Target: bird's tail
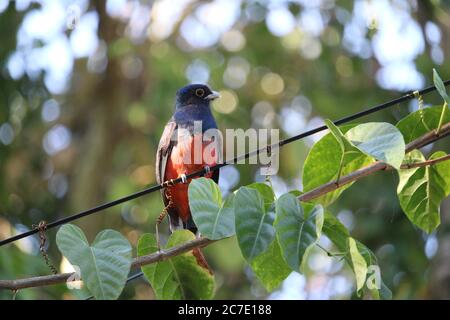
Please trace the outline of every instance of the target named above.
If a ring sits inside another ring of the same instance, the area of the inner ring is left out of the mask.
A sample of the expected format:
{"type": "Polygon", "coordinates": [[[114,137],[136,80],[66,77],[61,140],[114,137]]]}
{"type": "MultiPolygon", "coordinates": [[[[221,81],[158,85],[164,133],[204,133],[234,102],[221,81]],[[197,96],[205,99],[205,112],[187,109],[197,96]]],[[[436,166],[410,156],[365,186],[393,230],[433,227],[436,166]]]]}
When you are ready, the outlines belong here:
{"type": "MultiPolygon", "coordinates": [[[[189,217],[188,221],[184,224],[181,219],[176,220],[176,219],[169,218],[170,224],[170,231],[173,232],[176,230],[182,229],[186,229],[190,231],[196,235],[196,237],[200,237],[200,233],[198,232],[197,228],[194,223],[192,217],[189,217]]],[[[196,258],[197,264],[206,269],[212,276],[213,272],[208,263],[204,255],[200,249],[195,247],[192,251],[195,258],[196,258]]]]}
{"type": "Polygon", "coordinates": [[[197,261],[197,264],[206,269],[207,269],[210,274],[213,275],[213,272],[208,263],[205,257],[202,252],[199,248],[194,248],[192,252],[195,257],[197,261]]]}

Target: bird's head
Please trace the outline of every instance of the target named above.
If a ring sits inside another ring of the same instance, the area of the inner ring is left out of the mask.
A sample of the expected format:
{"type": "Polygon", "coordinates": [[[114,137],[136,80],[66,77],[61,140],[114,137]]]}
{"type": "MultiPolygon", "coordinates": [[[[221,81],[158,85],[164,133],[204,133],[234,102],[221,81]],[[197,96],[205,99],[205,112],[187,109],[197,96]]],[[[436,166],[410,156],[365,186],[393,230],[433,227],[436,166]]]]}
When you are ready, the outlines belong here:
{"type": "Polygon", "coordinates": [[[214,100],[220,96],[219,93],[210,89],[209,86],[202,84],[192,84],[184,87],[178,90],[176,97],[176,108],[178,108],[189,105],[209,105],[210,101],[214,100]]]}

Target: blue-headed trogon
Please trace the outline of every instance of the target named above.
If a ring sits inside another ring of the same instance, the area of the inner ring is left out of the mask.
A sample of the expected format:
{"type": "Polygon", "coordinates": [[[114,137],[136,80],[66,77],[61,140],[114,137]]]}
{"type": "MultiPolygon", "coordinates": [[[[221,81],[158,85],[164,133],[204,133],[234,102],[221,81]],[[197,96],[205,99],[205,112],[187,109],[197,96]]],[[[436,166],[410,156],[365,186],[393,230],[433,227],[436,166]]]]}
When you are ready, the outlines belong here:
{"type": "MultiPolygon", "coordinates": [[[[204,141],[203,134],[210,129],[218,129],[210,107],[210,102],[219,97],[218,93],[211,90],[207,85],[199,84],[191,84],[180,89],[176,94],[175,111],[172,117],[167,124],[161,137],[157,152],[156,167],[156,176],[159,184],[172,179],[184,178],[184,175],[215,165],[218,161],[221,150],[221,141],[216,141],[214,146],[207,156],[203,156],[203,151],[214,140],[204,141]],[[201,124],[201,130],[197,133],[199,124],[201,124]],[[200,156],[194,153],[200,151],[200,156]]],[[[178,229],[187,229],[197,234],[197,229],[191,215],[188,198],[188,190],[189,180],[183,179],[184,183],[168,186],[161,190],[164,205],[169,216],[170,230],[172,232],[178,229]]],[[[210,270],[209,266],[200,250],[196,248],[193,252],[199,264],[210,270]]],[[[219,179],[219,170],[208,172],[205,177],[213,179],[217,184],[219,179]]]]}

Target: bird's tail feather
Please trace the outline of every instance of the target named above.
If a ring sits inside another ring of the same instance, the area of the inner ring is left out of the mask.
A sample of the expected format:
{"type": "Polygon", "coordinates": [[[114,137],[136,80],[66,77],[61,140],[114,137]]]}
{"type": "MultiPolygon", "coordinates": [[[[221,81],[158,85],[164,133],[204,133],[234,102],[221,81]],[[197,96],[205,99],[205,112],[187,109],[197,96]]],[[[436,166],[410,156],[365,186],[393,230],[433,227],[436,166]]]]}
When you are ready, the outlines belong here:
{"type": "MultiPolygon", "coordinates": [[[[200,237],[200,233],[198,231],[196,226],[192,219],[192,217],[190,217],[187,223],[182,223],[184,222],[180,219],[182,218],[174,219],[171,217],[169,217],[170,227],[171,234],[177,230],[181,230],[186,229],[190,231],[196,235],[196,237],[200,237]]],[[[204,255],[200,249],[195,247],[192,251],[194,256],[197,260],[197,264],[204,268],[208,270],[208,271],[212,276],[213,272],[208,263],[204,255]]]]}
{"type": "Polygon", "coordinates": [[[194,248],[192,252],[195,257],[197,261],[197,264],[206,269],[207,269],[210,274],[213,275],[213,272],[208,263],[205,257],[202,252],[199,248],[194,248]]]}

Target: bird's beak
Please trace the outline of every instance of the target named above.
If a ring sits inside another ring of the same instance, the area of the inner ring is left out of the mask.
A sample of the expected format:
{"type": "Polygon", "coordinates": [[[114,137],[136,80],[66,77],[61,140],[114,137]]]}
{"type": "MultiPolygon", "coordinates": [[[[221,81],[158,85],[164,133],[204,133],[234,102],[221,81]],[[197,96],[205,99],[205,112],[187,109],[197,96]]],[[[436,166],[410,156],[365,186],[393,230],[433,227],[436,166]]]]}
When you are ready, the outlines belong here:
{"type": "Polygon", "coordinates": [[[216,99],[220,97],[220,94],[218,92],[214,91],[212,91],[212,93],[206,96],[205,99],[211,101],[216,99]]]}

